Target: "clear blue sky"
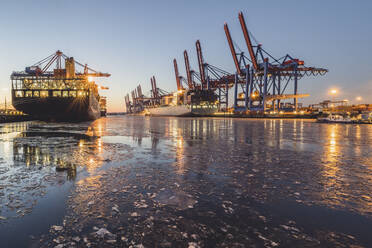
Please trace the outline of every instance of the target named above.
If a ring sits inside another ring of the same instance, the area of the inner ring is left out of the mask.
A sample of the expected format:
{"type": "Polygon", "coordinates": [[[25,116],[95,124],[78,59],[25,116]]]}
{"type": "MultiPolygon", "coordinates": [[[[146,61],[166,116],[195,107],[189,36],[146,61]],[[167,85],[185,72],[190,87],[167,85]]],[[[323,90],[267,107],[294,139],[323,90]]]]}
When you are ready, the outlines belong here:
{"type": "Polygon", "coordinates": [[[240,9],[245,15],[248,27],[258,41],[277,58],[288,53],[304,60],[306,64],[328,68],[330,73],[322,77],[311,77],[300,81],[299,89],[300,93],[310,93],[311,97],[303,101],[307,103],[316,102],[330,97],[326,94],[331,87],[337,87],[340,92],[338,98],[354,100],[356,96],[362,96],[365,102],[372,103],[372,30],[372,1],[324,1],[319,0],[305,1],[286,0],[280,1],[251,1],[247,0],[225,1],[221,0],[185,1],[86,1],[59,0],[27,1],[0,1],[0,98],[9,97],[10,82],[9,77],[13,70],[21,70],[60,49],[66,54],[100,71],[112,73],[112,77],[99,81],[111,88],[102,94],[109,96],[109,111],[124,111],[124,95],[132,90],[138,83],[142,84],[144,92],[150,91],[150,76],[155,75],[160,88],[170,91],[176,89],[172,60],[175,56],[178,60],[181,73],[185,76],[183,62],[183,50],[188,49],[193,69],[198,69],[194,45],[197,38],[201,40],[205,61],[234,73],[234,67],[223,29],[224,21],[228,22],[233,38],[240,47],[246,50],[237,16],[240,9]]]}

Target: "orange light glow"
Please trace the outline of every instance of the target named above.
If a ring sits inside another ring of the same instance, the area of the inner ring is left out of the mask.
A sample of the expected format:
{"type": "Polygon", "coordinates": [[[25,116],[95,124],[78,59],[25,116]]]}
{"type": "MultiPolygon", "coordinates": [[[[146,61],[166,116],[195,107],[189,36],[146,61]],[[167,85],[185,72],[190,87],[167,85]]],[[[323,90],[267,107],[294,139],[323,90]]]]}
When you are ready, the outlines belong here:
{"type": "Polygon", "coordinates": [[[330,92],[330,94],[334,95],[338,93],[338,90],[336,89],[331,89],[330,92]]]}

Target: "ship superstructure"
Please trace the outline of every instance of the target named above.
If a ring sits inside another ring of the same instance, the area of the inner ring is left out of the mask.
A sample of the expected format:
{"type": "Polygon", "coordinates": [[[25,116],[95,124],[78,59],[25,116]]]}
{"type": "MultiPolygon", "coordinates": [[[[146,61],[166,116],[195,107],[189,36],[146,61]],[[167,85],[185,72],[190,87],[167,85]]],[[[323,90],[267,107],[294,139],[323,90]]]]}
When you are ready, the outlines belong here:
{"type": "Polygon", "coordinates": [[[53,54],[20,72],[13,72],[11,76],[12,88],[12,101],[13,105],[16,109],[36,118],[45,120],[68,121],[77,121],[94,120],[101,116],[99,89],[108,89],[105,87],[99,87],[94,81],[94,77],[109,77],[111,74],[98,72],[74,60],[74,58],[64,55],[60,50],[53,54]],[[78,72],[74,69],[76,65],[84,69],[82,72],[78,72]],[[57,65],[54,70],[50,69],[53,64],[57,65]],[[61,67],[64,60],[64,68],[61,67]]]}

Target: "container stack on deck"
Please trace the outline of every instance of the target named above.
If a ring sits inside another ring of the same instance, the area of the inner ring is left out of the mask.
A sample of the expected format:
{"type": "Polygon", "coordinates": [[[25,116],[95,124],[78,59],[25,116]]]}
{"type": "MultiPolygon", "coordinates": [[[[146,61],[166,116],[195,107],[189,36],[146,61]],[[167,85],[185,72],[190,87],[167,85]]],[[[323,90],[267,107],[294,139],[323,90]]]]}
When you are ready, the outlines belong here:
{"type": "Polygon", "coordinates": [[[105,112],[105,100],[100,101],[100,97],[98,91],[100,89],[109,89],[106,87],[98,86],[94,81],[94,77],[109,77],[111,74],[98,72],[76,61],[73,57],[68,57],[59,50],[31,66],[26,67],[24,71],[15,71],[11,74],[12,100],[12,105],[18,110],[38,119],[49,120],[77,121],[92,120],[99,118],[105,112]],[[76,71],[75,65],[80,67],[83,71],[76,71]],[[99,107],[104,106],[103,112],[99,107]],[[51,67],[54,63],[55,67],[51,67]]]}

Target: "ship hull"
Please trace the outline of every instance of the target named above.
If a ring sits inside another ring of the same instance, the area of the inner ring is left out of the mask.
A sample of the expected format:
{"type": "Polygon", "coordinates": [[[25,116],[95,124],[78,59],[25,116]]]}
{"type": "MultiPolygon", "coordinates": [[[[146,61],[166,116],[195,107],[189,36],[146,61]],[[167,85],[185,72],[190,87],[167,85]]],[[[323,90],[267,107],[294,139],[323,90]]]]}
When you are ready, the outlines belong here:
{"type": "Polygon", "coordinates": [[[182,105],[178,105],[176,106],[164,106],[151,108],[147,108],[146,111],[147,114],[153,116],[202,116],[213,115],[216,111],[217,113],[217,105],[199,106],[182,105]]]}
{"type": "Polygon", "coordinates": [[[13,97],[13,105],[17,110],[29,115],[36,119],[51,121],[61,121],[76,122],[94,120],[100,117],[101,115],[99,104],[95,97],[91,95],[81,97],[68,97],[64,98],[60,97],[47,97],[43,98],[35,97],[13,97]]]}

